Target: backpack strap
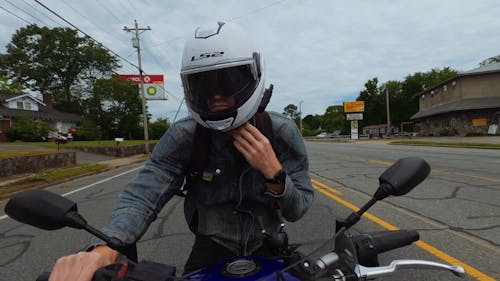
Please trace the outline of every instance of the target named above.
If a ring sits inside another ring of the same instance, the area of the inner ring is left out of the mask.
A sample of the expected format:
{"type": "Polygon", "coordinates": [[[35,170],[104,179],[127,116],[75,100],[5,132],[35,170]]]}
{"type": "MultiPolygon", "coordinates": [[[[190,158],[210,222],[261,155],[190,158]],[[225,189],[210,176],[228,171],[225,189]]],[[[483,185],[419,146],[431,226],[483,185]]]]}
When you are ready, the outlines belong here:
{"type": "Polygon", "coordinates": [[[269,113],[265,111],[261,112],[258,112],[254,115],[255,125],[264,136],[271,142],[272,142],[273,138],[273,133],[272,122],[269,113]]]}
{"type": "MultiPolygon", "coordinates": [[[[193,187],[201,177],[204,170],[208,162],[208,155],[212,139],[211,134],[211,130],[198,124],[197,123],[195,130],[190,157],[186,178],[186,184],[182,187],[181,192],[177,195],[185,196],[186,191],[193,187]]],[[[255,114],[253,118],[254,124],[265,137],[272,143],[273,135],[272,122],[268,112],[264,111],[255,114]]]]}
{"type": "Polygon", "coordinates": [[[190,157],[190,161],[188,167],[186,178],[186,182],[184,186],[183,186],[179,195],[181,196],[185,196],[185,192],[190,188],[194,186],[196,182],[200,179],[203,171],[208,161],[209,148],[210,148],[212,139],[210,130],[197,123],[196,126],[194,136],[190,157]]]}

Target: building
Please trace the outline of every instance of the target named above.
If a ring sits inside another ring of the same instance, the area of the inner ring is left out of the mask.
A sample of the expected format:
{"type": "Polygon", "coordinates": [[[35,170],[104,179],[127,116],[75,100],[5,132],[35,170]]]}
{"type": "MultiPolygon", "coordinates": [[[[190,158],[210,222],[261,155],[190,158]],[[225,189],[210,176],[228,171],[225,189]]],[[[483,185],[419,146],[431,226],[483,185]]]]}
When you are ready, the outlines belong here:
{"type": "Polygon", "coordinates": [[[16,117],[27,116],[37,120],[41,120],[48,123],[56,132],[66,134],[79,123],[83,122],[83,117],[78,115],[59,111],[53,108],[52,103],[52,97],[49,95],[44,95],[43,101],[33,97],[29,94],[19,94],[17,95],[0,95],[0,141],[7,141],[6,133],[7,131],[15,121],[16,117]]]}
{"type": "Polygon", "coordinates": [[[500,122],[500,63],[494,63],[464,72],[433,87],[426,89],[418,94],[419,98],[419,111],[409,119],[415,121],[415,127],[420,135],[427,136],[457,135],[463,136],[472,133],[480,134],[493,133],[498,133],[498,126],[500,122]]]}
{"type": "MultiPolygon", "coordinates": [[[[368,138],[379,137],[383,137],[387,135],[388,124],[378,124],[377,125],[373,125],[363,126],[362,131],[363,135],[366,135],[370,137],[368,138]]],[[[399,132],[398,128],[391,124],[391,130],[390,134],[397,133],[399,132]]]]}

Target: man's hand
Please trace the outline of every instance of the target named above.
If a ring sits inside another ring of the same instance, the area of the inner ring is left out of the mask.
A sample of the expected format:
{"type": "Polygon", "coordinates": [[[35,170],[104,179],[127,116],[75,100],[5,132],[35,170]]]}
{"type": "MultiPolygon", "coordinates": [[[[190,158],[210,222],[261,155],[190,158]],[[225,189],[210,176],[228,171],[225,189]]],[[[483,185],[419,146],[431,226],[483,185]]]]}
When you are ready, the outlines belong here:
{"type": "Polygon", "coordinates": [[[91,252],[83,252],[59,258],[52,270],[49,281],[66,281],[70,280],[81,281],[91,281],[94,274],[98,269],[113,263],[117,256],[117,252],[106,246],[98,246],[91,252]]]}
{"type": "Polygon", "coordinates": [[[234,144],[237,150],[242,154],[252,167],[260,171],[266,179],[271,179],[283,168],[277,157],[273,149],[269,140],[255,127],[249,123],[246,123],[240,127],[229,132],[229,133],[234,139],[234,144]]]}

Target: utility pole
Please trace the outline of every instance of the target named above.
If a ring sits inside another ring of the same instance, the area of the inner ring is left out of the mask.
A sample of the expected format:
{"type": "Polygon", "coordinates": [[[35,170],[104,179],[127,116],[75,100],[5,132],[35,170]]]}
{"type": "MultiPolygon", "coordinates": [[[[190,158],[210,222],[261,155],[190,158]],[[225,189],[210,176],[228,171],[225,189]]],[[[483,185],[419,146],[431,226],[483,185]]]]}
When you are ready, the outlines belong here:
{"type": "Polygon", "coordinates": [[[386,98],[387,116],[387,129],[386,136],[389,136],[391,131],[390,111],[389,100],[389,95],[387,87],[386,90],[386,98]]]}
{"type": "Polygon", "coordinates": [[[138,57],[139,74],[140,80],[140,87],[142,104],[143,124],[144,129],[145,147],[145,153],[147,154],[150,152],[149,145],[148,126],[146,102],[145,96],[143,76],[143,71],[141,61],[140,36],[139,38],[140,33],[152,29],[148,26],[147,28],[139,28],[138,25],[137,20],[133,20],[135,21],[135,28],[128,28],[125,26],[123,30],[129,32],[134,32],[136,37],[132,38],[133,47],[137,49],[138,57]]]}
{"type": "Polygon", "coordinates": [[[301,106],[303,102],[304,101],[300,101],[299,106],[299,126],[301,135],[303,135],[302,117],[302,113],[301,106]]]}

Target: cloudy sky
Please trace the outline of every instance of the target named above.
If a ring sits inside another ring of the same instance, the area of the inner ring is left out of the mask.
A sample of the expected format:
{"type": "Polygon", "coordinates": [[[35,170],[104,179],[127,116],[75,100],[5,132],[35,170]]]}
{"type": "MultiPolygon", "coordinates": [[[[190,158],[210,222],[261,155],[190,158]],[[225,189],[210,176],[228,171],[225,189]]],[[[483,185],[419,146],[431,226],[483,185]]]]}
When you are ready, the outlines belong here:
{"type": "MultiPolygon", "coordinates": [[[[355,100],[367,80],[377,76],[381,84],[390,80],[401,80],[416,72],[425,72],[435,68],[450,67],[461,72],[476,68],[481,61],[500,54],[500,0],[420,0],[416,1],[362,0],[341,1],[331,0],[192,0],[176,1],[154,0],[38,0],[43,4],[125,59],[121,61],[122,66],[121,73],[130,74],[136,72],[133,64],[137,65],[137,55],[131,44],[131,34],[123,31],[124,26],[132,28],[136,19],[140,27],[148,27],[152,29],[141,34],[143,69],[147,74],[164,74],[168,100],[147,102],[154,119],[167,116],[172,121],[183,97],[179,73],[181,56],[185,38],[192,33],[198,25],[219,20],[233,21],[248,29],[256,38],[266,62],[268,83],[274,84],[274,94],[268,109],[280,112],[289,104],[302,105],[303,116],[310,114],[323,114],[328,106],[341,104],[345,101],[355,100]]],[[[31,23],[52,27],[70,26],[33,0],[0,0],[0,52],[5,52],[5,47],[17,29],[31,23]]],[[[187,112],[183,104],[178,117],[186,116],[187,112]]]]}

